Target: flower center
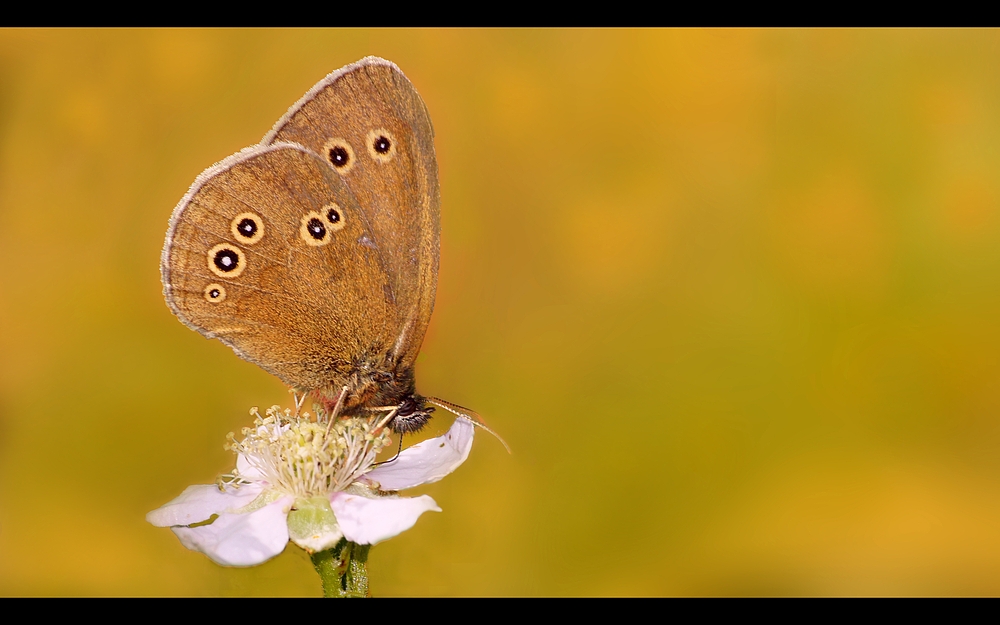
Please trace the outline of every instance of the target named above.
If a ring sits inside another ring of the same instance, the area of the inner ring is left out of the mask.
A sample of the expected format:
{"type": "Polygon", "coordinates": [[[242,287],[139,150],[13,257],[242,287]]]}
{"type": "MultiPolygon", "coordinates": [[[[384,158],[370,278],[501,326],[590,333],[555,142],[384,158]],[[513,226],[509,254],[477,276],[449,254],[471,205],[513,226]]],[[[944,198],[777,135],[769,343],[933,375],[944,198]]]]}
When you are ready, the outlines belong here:
{"type": "Polygon", "coordinates": [[[292,416],[290,410],[283,411],[277,406],[272,406],[262,418],[255,407],[250,411],[255,418],[253,427],[243,429],[244,440],[237,442],[232,433],[227,448],[242,454],[251,467],[261,473],[262,477],[234,475],[243,481],[265,481],[270,488],[300,498],[317,497],[345,489],[373,467],[378,452],[391,443],[390,434],[387,428],[379,427],[374,418],[369,419],[357,417],[330,420],[322,410],[317,410],[317,419],[312,421],[307,412],[300,416],[292,416]]]}

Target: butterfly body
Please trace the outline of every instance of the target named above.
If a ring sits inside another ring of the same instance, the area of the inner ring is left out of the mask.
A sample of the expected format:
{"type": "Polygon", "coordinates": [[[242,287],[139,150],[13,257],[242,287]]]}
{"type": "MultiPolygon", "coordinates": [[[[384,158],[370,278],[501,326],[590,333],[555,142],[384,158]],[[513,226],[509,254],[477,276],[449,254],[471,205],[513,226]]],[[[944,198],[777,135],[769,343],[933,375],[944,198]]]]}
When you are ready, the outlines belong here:
{"type": "Polygon", "coordinates": [[[395,407],[397,416],[390,425],[399,432],[420,429],[432,410],[415,390],[414,364],[433,309],[439,254],[439,192],[431,122],[421,98],[399,69],[384,59],[369,57],[327,76],[294,105],[263,140],[203,171],[175,209],[169,225],[160,265],[167,305],[188,326],[231,347],[241,357],[276,375],[291,387],[331,407],[339,401],[344,415],[395,407]]]}

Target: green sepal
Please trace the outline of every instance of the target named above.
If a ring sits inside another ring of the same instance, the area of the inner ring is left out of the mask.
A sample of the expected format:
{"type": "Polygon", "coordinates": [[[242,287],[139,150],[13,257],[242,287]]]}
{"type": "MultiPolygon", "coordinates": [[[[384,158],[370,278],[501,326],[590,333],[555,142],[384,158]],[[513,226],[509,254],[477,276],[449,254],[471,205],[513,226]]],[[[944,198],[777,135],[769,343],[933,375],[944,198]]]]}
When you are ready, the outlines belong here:
{"type": "Polygon", "coordinates": [[[288,516],[287,521],[290,540],[311,554],[334,548],[343,537],[343,533],[340,529],[328,498],[321,496],[296,500],[288,516]]]}

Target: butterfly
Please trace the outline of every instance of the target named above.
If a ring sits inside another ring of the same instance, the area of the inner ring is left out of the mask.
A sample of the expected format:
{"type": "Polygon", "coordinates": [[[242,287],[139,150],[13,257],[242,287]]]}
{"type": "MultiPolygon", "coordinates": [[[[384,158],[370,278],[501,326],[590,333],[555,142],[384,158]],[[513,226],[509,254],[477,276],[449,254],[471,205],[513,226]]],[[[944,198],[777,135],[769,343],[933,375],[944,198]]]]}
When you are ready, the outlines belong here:
{"type": "Polygon", "coordinates": [[[327,75],[292,106],[261,142],[215,164],[199,175],[170,218],[161,260],[161,275],[166,302],[175,315],[190,328],[230,346],[238,356],[274,374],[304,398],[313,397],[335,414],[348,415],[384,410],[392,414],[389,425],[395,432],[414,432],[426,424],[436,405],[482,424],[478,415],[461,407],[416,393],[414,365],[434,307],[440,244],[440,197],[433,129],[426,105],[397,65],[378,57],[367,57],[327,75]]]}

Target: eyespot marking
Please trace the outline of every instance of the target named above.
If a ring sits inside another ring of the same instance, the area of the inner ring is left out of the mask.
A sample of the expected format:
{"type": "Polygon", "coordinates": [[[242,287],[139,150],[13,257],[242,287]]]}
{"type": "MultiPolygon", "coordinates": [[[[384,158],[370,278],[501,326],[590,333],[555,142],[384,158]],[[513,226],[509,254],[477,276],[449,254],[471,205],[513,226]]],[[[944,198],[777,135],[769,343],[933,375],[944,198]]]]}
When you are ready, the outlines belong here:
{"type": "Polygon", "coordinates": [[[205,287],[203,292],[205,299],[211,303],[219,303],[226,300],[227,294],[225,287],[223,285],[216,283],[211,283],[205,287]]]}
{"type": "Polygon", "coordinates": [[[341,174],[346,174],[355,166],[355,157],[354,152],[349,143],[344,138],[334,138],[329,140],[324,144],[323,155],[332,166],[341,174]]]}
{"type": "Polygon", "coordinates": [[[236,239],[241,242],[247,244],[253,244],[261,240],[264,235],[264,224],[262,218],[253,212],[244,212],[234,217],[231,223],[231,231],[236,239]]]}
{"type": "Polygon", "coordinates": [[[310,211],[301,218],[299,233],[301,239],[307,244],[311,246],[321,246],[329,243],[332,237],[332,228],[328,226],[324,217],[321,213],[314,211],[310,211]]]}
{"type": "Polygon", "coordinates": [[[330,203],[323,207],[322,212],[325,218],[326,224],[331,231],[337,231],[343,228],[346,224],[343,212],[337,203],[330,203]]]}
{"type": "Polygon", "coordinates": [[[228,243],[220,243],[209,250],[207,254],[207,261],[208,267],[216,276],[227,278],[234,278],[240,275],[244,270],[246,266],[246,261],[243,252],[237,247],[228,243]]]}
{"type": "Polygon", "coordinates": [[[396,148],[397,142],[393,134],[382,128],[378,128],[371,131],[367,134],[366,143],[368,151],[372,158],[378,162],[383,164],[392,160],[396,153],[396,148]]]}

